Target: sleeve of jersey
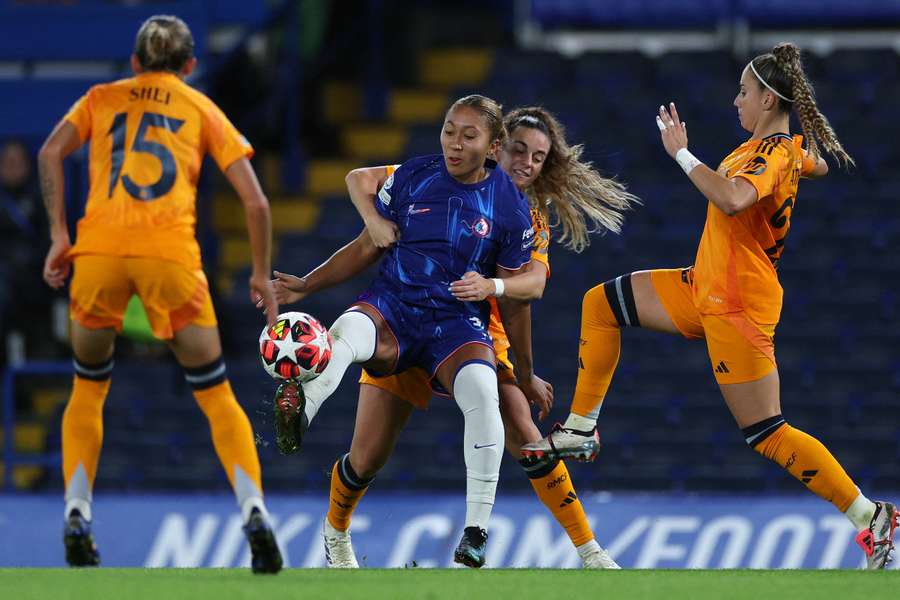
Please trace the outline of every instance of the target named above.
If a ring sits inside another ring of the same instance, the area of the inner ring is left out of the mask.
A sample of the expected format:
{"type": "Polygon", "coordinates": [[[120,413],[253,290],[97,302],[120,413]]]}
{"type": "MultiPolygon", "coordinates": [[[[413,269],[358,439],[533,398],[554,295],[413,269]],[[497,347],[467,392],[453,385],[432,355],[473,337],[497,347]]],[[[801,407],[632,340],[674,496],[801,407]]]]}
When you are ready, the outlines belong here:
{"type": "Polygon", "coordinates": [[[251,158],[254,153],[252,146],[243,135],[242,136],[220,109],[210,102],[204,118],[204,129],[206,140],[206,147],[209,153],[223,172],[236,161],[241,158],[251,158]]]}
{"type": "Polygon", "coordinates": [[[401,180],[405,180],[406,176],[406,170],[401,168],[403,165],[392,165],[387,167],[388,177],[377,194],[375,201],[375,208],[382,217],[395,222],[397,221],[397,203],[403,200],[399,197],[399,193],[402,188],[402,184],[401,180]]]}
{"type": "Polygon", "coordinates": [[[77,130],[80,141],[83,143],[90,137],[91,129],[90,92],[83,96],[72,106],[64,117],[64,120],[72,124],[77,130]]]}
{"type": "Polygon", "coordinates": [[[753,185],[757,192],[757,200],[761,200],[773,193],[780,179],[781,172],[784,166],[784,158],[780,152],[773,152],[772,154],[758,153],[749,158],[731,177],[741,177],[753,185]]]}
{"type": "Polygon", "coordinates": [[[503,244],[497,256],[497,266],[510,270],[517,270],[529,262],[531,258],[535,237],[535,230],[523,196],[520,196],[520,206],[516,207],[514,217],[510,220],[503,244]]]}
{"type": "Polygon", "coordinates": [[[545,220],[536,210],[532,210],[532,219],[534,230],[534,241],[531,253],[531,260],[539,262],[545,265],[547,269],[548,277],[550,272],[549,254],[550,240],[550,231],[545,220]]]}

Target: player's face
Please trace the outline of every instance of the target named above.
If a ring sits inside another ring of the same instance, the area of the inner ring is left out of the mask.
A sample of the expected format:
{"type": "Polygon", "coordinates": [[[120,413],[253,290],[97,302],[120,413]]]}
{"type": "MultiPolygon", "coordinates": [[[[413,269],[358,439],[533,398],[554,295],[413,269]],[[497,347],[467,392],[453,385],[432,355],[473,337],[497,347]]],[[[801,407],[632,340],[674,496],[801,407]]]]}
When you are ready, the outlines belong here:
{"type": "Polygon", "coordinates": [[[468,106],[459,106],[447,113],[441,135],[441,144],[446,167],[451,176],[463,183],[474,183],[480,177],[486,156],[491,148],[493,140],[480,112],[468,106]]]}
{"type": "Polygon", "coordinates": [[[766,90],[764,94],[761,84],[748,65],[743,71],[740,82],[740,88],[734,100],[734,105],[738,110],[738,116],[741,126],[750,133],[754,131],[765,108],[765,103],[769,100],[766,96],[772,94],[766,90]]]}
{"type": "Polygon", "coordinates": [[[738,110],[738,117],[741,125],[745,130],[753,132],[759,117],[759,83],[748,65],[743,71],[740,82],[740,88],[734,101],[734,105],[738,110]]]}
{"type": "Polygon", "coordinates": [[[540,130],[524,126],[520,126],[511,132],[507,141],[503,146],[498,155],[498,164],[510,177],[516,186],[521,190],[529,188],[540,175],[551,147],[550,138],[540,130]]]}

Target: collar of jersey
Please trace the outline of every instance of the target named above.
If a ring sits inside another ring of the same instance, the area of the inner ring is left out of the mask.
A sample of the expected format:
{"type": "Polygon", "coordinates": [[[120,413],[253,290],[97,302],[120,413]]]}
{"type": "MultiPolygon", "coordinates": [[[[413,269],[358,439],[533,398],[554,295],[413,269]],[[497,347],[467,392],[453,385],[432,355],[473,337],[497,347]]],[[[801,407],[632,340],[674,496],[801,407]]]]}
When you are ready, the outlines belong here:
{"type": "Polygon", "coordinates": [[[443,173],[454,185],[467,190],[472,190],[477,189],[492,182],[499,170],[496,162],[491,159],[486,159],[484,167],[491,169],[490,172],[486,178],[477,182],[469,184],[462,183],[457,180],[450,174],[446,167],[446,163],[443,155],[439,155],[440,159],[441,169],[443,173]]]}

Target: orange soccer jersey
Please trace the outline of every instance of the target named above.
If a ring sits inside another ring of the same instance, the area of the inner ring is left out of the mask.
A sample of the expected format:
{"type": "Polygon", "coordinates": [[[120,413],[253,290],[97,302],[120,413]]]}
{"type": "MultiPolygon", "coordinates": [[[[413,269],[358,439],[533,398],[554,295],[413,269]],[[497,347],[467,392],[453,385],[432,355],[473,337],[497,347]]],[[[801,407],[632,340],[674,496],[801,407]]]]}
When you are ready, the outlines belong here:
{"type": "Polygon", "coordinates": [[[715,315],[743,312],[757,324],[774,326],[779,320],[783,292],[775,270],[783,251],[796,198],[799,177],[813,166],[813,162],[803,161],[802,137],[776,134],[760,140],[751,140],[742,144],[724,159],[718,168],[718,172],[728,178],[741,177],[755,187],[758,194],[757,203],[733,216],[728,216],[711,202],[708,206],[707,219],[697,253],[694,272],[694,302],[700,314],[715,315]]]}
{"type": "Polygon", "coordinates": [[[200,252],[195,236],[195,208],[196,188],[204,154],[209,153],[223,171],[239,158],[252,156],[253,150],[218,107],[202,93],[190,87],[173,73],[147,72],[134,77],[92,87],[67,113],[65,120],[75,126],[82,142],[89,141],[90,188],[84,217],[79,221],[76,242],[71,255],[94,254],[159,258],[178,262],[192,269],[200,269],[200,252]]]}

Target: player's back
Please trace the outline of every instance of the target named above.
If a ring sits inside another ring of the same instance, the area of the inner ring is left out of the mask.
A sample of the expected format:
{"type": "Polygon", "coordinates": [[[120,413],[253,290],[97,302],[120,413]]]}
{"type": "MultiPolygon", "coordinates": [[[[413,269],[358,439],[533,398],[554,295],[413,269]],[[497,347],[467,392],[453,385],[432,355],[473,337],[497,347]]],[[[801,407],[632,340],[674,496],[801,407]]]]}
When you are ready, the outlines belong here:
{"type": "Polygon", "coordinates": [[[174,260],[199,267],[199,250],[195,238],[195,204],[197,183],[205,152],[209,152],[224,171],[235,160],[252,154],[252,149],[213,102],[170,72],[146,72],[130,78],[95,86],[73,106],[65,118],[77,128],[82,141],[90,141],[89,157],[90,185],[85,215],[79,224],[74,254],[95,253],[128,256],[152,256],[174,260]]]}

